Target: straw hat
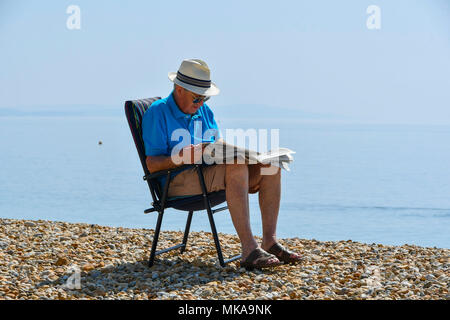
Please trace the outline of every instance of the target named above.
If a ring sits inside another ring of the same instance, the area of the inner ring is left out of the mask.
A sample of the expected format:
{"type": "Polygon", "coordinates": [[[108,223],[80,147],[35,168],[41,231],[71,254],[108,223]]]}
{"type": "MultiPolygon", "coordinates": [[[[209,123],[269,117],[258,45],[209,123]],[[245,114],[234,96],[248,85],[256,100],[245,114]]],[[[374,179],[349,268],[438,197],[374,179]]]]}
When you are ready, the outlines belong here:
{"type": "Polygon", "coordinates": [[[210,76],[210,70],[205,62],[201,60],[197,59],[184,59],[178,71],[179,72],[169,72],[168,76],[171,81],[180,86],[190,91],[200,95],[207,96],[211,96],[218,95],[220,91],[218,87],[211,81],[210,76]]]}

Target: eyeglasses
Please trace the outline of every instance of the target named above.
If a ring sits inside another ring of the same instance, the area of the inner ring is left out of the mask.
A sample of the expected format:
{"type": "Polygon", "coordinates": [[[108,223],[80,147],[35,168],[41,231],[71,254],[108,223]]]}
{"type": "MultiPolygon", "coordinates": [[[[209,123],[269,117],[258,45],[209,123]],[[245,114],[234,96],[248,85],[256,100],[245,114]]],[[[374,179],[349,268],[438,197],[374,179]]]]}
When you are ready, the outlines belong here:
{"type": "Polygon", "coordinates": [[[189,91],[193,97],[194,98],[192,102],[195,104],[199,103],[203,101],[204,102],[208,101],[210,98],[211,97],[207,96],[196,95],[193,93],[189,91]]]}

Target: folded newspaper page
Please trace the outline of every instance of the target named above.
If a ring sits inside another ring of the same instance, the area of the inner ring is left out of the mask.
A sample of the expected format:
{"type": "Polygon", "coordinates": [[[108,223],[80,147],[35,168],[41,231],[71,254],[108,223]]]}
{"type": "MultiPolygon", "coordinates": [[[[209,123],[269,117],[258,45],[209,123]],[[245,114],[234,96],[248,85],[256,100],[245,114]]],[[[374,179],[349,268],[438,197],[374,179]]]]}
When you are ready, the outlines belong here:
{"type": "Polygon", "coordinates": [[[296,153],[288,148],[280,148],[262,153],[247,149],[238,147],[227,143],[222,140],[216,142],[207,144],[203,151],[203,159],[205,163],[210,164],[237,163],[241,163],[254,164],[258,163],[274,165],[284,169],[290,171],[288,164],[294,161],[292,154],[296,153]]]}

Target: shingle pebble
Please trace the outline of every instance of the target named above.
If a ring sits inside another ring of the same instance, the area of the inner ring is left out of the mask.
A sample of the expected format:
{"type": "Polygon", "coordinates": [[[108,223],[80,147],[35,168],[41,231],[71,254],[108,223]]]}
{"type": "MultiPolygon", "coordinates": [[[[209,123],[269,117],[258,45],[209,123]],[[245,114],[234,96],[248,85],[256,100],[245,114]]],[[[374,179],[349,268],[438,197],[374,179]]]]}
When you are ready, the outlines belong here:
{"type": "MultiPolygon", "coordinates": [[[[148,267],[148,257],[154,230],[105,227],[97,225],[44,221],[29,221],[0,218],[0,299],[43,299],[223,299],[230,300],[235,299],[262,300],[285,299],[449,299],[450,277],[450,249],[417,247],[413,245],[389,246],[378,244],[367,244],[350,241],[320,241],[295,238],[281,239],[279,243],[305,256],[305,262],[297,265],[283,265],[271,270],[259,270],[249,271],[240,267],[238,262],[232,262],[224,268],[220,267],[210,232],[191,232],[186,250],[182,255],[176,250],[158,256],[153,267],[148,267]]],[[[236,235],[218,234],[226,257],[240,252],[239,240],[236,235]]],[[[158,249],[169,247],[181,242],[184,234],[179,231],[161,231],[158,249]]]]}

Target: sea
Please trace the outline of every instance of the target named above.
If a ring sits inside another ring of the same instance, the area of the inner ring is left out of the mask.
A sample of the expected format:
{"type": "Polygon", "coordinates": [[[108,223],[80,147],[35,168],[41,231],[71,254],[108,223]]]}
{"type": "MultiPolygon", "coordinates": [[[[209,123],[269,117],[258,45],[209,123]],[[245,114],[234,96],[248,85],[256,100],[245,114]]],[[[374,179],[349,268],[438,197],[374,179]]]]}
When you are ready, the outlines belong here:
{"type": "MultiPolygon", "coordinates": [[[[409,244],[428,247],[450,248],[450,126],[440,125],[374,124],[335,122],[317,119],[312,121],[291,117],[282,119],[245,117],[237,119],[223,118],[218,122],[221,129],[230,128],[279,130],[279,146],[295,150],[294,162],[290,164],[290,171],[282,170],[282,196],[277,229],[278,238],[297,238],[330,241],[349,240],[371,244],[398,245],[409,244]]],[[[150,207],[152,201],[125,116],[121,112],[107,116],[83,114],[66,115],[55,113],[17,114],[0,114],[0,218],[47,220],[94,224],[106,226],[153,229],[156,223],[157,213],[144,214],[144,210],[150,207]]],[[[168,208],[163,220],[162,230],[184,230],[187,213],[168,208]]],[[[257,195],[250,195],[251,225],[255,235],[262,236],[261,221],[257,195]]],[[[218,232],[236,234],[228,210],[215,214],[218,232]]],[[[194,213],[191,231],[210,231],[209,221],[204,211],[194,213]]]]}

